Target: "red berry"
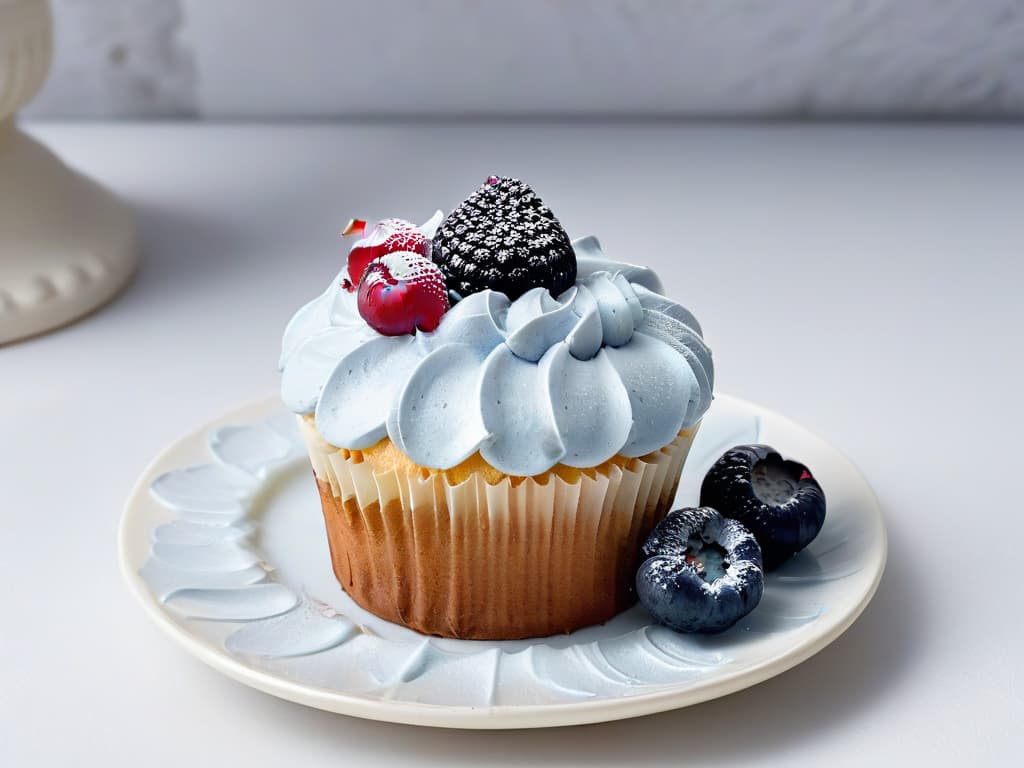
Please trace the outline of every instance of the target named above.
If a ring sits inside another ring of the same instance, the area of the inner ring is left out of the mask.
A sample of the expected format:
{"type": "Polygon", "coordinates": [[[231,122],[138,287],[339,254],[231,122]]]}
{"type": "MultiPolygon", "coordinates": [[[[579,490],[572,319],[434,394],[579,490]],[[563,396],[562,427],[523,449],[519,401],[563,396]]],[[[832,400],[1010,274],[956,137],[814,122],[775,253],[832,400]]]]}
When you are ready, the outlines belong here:
{"type": "MultiPolygon", "coordinates": [[[[347,267],[352,286],[358,285],[367,265],[376,258],[395,252],[409,252],[430,258],[431,241],[411,223],[400,219],[390,218],[378,222],[372,230],[354,244],[349,254],[347,267]]],[[[356,232],[362,231],[351,226],[345,230],[356,232]]]]}
{"type": "Polygon", "coordinates": [[[438,267],[427,258],[412,252],[398,252],[385,255],[369,263],[363,272],[358,288],[357,301],[359,313],[368,324],[383,335],[394,336],[413,333],[417,330],[430,331],[436,329],[443,315],[449,307],[444,278],[438,267]]]}

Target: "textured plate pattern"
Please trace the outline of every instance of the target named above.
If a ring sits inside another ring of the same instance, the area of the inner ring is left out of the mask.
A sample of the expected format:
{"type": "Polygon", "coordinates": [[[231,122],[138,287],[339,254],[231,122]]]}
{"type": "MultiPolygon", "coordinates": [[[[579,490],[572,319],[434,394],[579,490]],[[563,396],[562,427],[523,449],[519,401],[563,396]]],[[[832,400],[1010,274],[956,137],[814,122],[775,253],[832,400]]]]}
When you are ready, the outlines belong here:
{"type": "Polygon", "coordinates": [[[853,469],[825,445],[775,416],[731,398],[719,397],[706,418],[684,471],[677,503],[695,503],[700,477],[713,460],[731,445],[763,439],[813,465],[830,498],[829,516],[821,535],[806,551],[768,578],[764,601],[745,620],[721,636],[704,638],[681,635],[654,624],[639,606],[603,625],[552,638],[502,642],[469,641],[429,638],[381,620],[356,606],[339,588],[331,572],[317,495],[292,418],[267,401],[173,447],[143,478],[126,511],[122,532],[122,555],[127,578],[164,627],[200,657],[237,678],[278,695],[331,710],[391,720],[467,727],[509,727],[587,722],[681,706],[743,687],[785,669],[819,649],[852,621],[872,594],[884,561],[885,540],[877,505],[853,469]]]}

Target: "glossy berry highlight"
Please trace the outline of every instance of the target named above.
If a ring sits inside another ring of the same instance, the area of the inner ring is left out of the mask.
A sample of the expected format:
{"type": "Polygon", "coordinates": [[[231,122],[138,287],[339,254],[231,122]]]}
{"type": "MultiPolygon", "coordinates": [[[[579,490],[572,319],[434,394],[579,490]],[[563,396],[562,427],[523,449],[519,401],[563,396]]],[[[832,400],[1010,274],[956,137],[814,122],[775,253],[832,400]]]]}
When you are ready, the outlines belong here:
{"type": "Polygon", "coordinates": [[[362,273],[358,287],[357,300],[358,311],[365,321],[382,335],[395,336],[435,330],[449,307],[443,276],[435,264],[419,254],[408,252],[399,252],[386,255],[370,262],[362,273]]]}

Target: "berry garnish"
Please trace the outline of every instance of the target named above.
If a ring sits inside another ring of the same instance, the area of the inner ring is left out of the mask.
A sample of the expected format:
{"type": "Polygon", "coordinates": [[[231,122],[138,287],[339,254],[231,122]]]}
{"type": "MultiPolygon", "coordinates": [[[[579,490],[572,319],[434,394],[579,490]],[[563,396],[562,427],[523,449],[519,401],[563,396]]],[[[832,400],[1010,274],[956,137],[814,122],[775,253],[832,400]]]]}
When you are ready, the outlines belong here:
{"type": "Polygon", "coordinates": [[[413,333],[417,330],[430,331],[435,330],[449,306],[443,277],[437,266],[430,260],[416,253],[399,252],[385,255],[370,262],[362,273],[357,296],[358,312],[368,324],[383,335],[394,336],[413,333]]]}
{"type": "Polygon", "coordinates": [[[414,225],[410,222],[390,217],[379,222],[369,232],[365,234],[366,222],[354,218],[342,233],[343,235],[360,234],[364,236],[354,244],[349,254],[347,268],[350,282],[345,285],[346,289],[351,291],[360,281],[366,266],[375,259],[388,254],[398,252],[412,252],[430,258],[431,241],[414,225]]]}
{"type": "Polygon", "coordinates": [[[761,553],[753,534],[737,521],[723,518],[714,508],[682,508],[669,513],[653,530],[642,549],[646,558],[637,572],[636,585],[639,600],[657,621],[681,632],[716,633],[729,628],[756,607],[763,593],[764,583],[761,553]]]}
{"type": "Polygon", "coordinates": [[[712,466],[702,482],[700,504],[716,508],[723,514],[740,521],[753,532],[761,547],[766,570],[771,570],[808,545],[817,535],[823,526],[826,510],[826,501],[822,489],[807,468],[798,462],[786,460],[769,445],[741,445],[730,449],[712,466]]]}
{"type": "Polygon", "coordinates": [[[488,288],[504,293],[513,301],[531,288],[541,286],[556,296],[572,286],[576,278],[576,258],[567,234],[550,210],[527,184],[513,178],[492,176],[443,221],[434,237],[432,257],[444,274],[449,289],[464,297],[488,288]]]}

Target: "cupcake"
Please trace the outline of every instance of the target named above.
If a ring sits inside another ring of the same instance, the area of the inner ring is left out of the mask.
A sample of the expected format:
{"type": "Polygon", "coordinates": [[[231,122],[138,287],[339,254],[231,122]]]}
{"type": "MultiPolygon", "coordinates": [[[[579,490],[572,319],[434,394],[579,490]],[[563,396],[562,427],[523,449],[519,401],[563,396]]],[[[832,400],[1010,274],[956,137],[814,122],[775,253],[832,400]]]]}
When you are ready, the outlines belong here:
{"type": "Polygon", "coordinates": [[[350,251],[347,265],[322,294],[297,312],[285,330],[281,360],[283,400],[301,423],[322,504],[334,573],[355,602],[383,618],[435,636],[481,639],[513,639],[562,633],[607,620],[635,602],[633,583],[643,541],[671,505],[686,456],[712,397],[713,364],[695,317],[665,296],[652,270],[607,259],[593,236],[573,241],[534,191],[518,179],[492,177],[445,218],[440,211],[422,226],[390,218],[371,228],[357,220],[345,231],[363,234],[350,251]]]}

